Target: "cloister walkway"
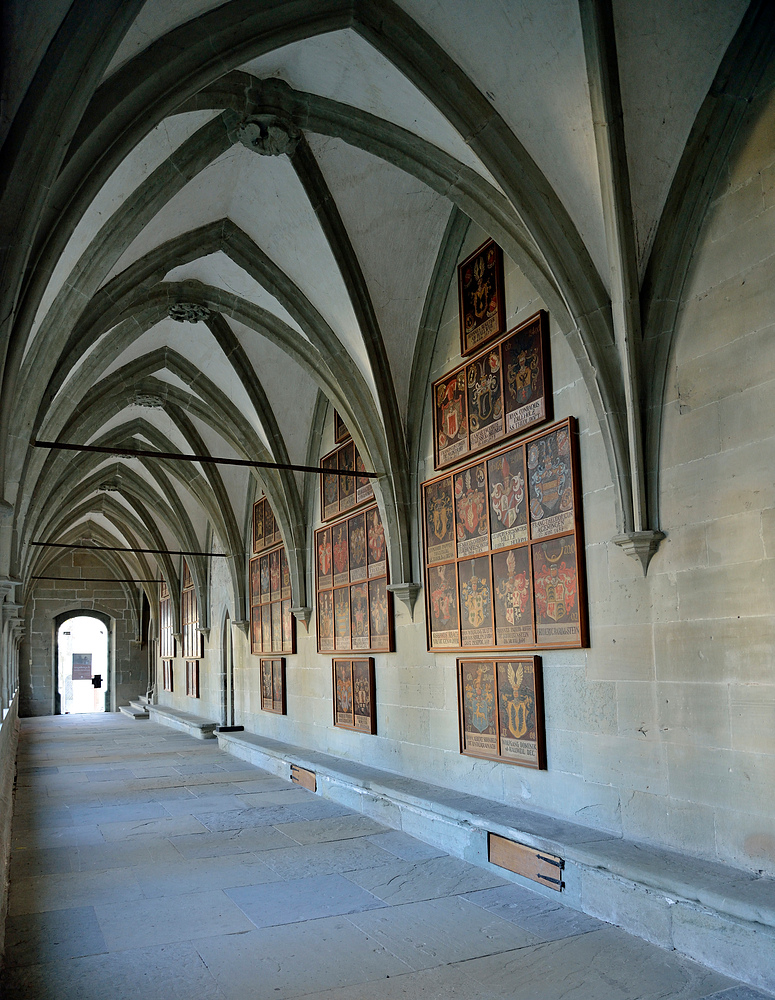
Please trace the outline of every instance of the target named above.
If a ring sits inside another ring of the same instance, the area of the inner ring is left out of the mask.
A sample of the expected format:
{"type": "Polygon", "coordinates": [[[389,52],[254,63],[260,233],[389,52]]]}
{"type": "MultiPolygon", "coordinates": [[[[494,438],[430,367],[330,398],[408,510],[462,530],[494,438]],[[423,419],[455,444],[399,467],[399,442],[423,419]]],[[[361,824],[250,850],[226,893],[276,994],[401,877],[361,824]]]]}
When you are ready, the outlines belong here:
{"type": "Polygon", "coordinates": [[[517,886],[230,756],[216,746],[148,722],[134,722],[120,714],[24,719],[20,736],[3,996],[13,1000],[257,1000],[305,997],[309,1000],[496,1000],[701,1000],[752,1000],[763,996],[699,965],[517,886]]]}

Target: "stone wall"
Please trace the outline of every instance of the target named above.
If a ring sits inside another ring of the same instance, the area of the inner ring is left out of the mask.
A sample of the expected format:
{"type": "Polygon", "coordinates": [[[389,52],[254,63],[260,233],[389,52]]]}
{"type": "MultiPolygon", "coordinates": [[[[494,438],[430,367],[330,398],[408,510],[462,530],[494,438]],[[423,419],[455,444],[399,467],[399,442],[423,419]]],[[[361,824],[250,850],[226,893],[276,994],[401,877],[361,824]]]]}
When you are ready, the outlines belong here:
{"type": "MultiPolygon", "coordinates": [[[[422,594],[413,616],[396,600],[396,653],[375,656],[379,734],[373,738],[333,728],[330,657],[316,654],[314,628],[298,627],[298,653],[288,657],[288,715],[281,717],[260,712],[258,657],[249,656],[247,635],[234,629],[237,722],[254,732],[467,791],[473,788],[497,801],[516,802],[610,832],[775,875],[772,793],[775,782],[775,621],[771,602],[775,575],[775,414],[770,395],[775,368],[775,143],[775,101],[769,80],[752,106],[704,226],[682,303],[664,409],[659,526],[668,535],[644,578],[640,565],[610,541],[618,533],[611,471],[591,399],[563,330],[551,320],[555,417],[577,416],[579,424],[590,626],[589,650],[544,653],[548,769],[542,773],[459,755],[455,656],[427,653],[422,594]]],[[[214,567],[211,582],[212,629],[202,670],[202,696],[193,706],[180,685],[169,702],[213,719],[220,718],[221,626],[225,612],[236,618],[227,577],[214,567]]],[[[443,319],[433,358],[431,380],[460,360],[455,275],[451,275],[443,319]]],[[[534,313],[543,303],[516,267],[505,262],[509,326],[534,313]]],[[[433,475],[430,415],[427,407],[416,482],[433,475]]],[[[472,226],[461,255],[466,257],[486,236],[472,226]]],[[[419,523],[414,517],[415,579],[421,580],[419,523]]],[[[320,454],[334,445],[330,416],[320,454]]]]}
{"type": "Polygon", "coordinates": [[[632,831],[757,870],[775,872],[775,836],[773,832],[773,789],[775,785],[775,477],[775,406],[775,90],[770,76],[752,104],[709,212],[683,297],[663,422],[661,516],[669,537],[649,573],[652,592],[663,595],[661,613],[653,618],[653,658],[648,677],[630,677],[628,701],[642,721],[661,786],[658,800],[641,793],[626,811],[632,831]]]}
{"type": "MultiPolygon", "coordinates": [[[[20,695],[19,712],[22,717],[54,714],[55,703],[54,661],[56,634],[54,619],[63,612],[86,610],[98,611],[111,617],[110,652],[112,678],[109,704],[113,711],[145,691],[148,683],[148,651],[138,643],[138,623],[129,597],[120,583],[86,583],[75,586],[69,582],[39,580],[32,589],[24,607],[27,630],[20,652],[20,695]]],[[[61,557],[47,567],[45,576],[102,577],[108,575],[105,566],[94,555],[84,552],[72,552],[61,557]]]]}
{"type": "Polygon", "coordinates": [[[18,694],[13,700],[0,726],[0,961],[4,952],[5,927],[8,905],[8,887],[16,765],[16,759],[18,740],[18,694]]]}

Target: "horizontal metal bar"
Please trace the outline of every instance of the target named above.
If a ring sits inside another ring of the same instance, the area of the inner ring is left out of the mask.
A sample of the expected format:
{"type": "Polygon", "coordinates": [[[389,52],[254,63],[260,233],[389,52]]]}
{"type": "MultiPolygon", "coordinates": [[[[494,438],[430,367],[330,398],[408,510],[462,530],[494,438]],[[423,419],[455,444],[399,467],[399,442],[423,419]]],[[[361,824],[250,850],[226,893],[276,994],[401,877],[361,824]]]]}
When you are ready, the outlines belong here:
{"type": "Polygon", "coordinates": [[[153,583],[157,584],[163,581],[155,579],[114,578],[103,577],[99,578],[68,577],[64,577],[41,575],[34,575],[30,578],[34,580],[59,581],[76,582],[91,582],[111,583],[115,582],[126,583],[153,583]]]}
{"type": "Polygon", "coordinates": [[[79,543],[58,543],[38,541],[31,541],[30,545],[42,547],[55,547],[71,549],[81,549],[95,551],[120,552],[175,555],[184,556],[220,557],[232,557],[227,553],[219,553],[161,549],[112,546],[98,546],[79,543]]]}
{"type": "Polygon", "coordinates": [[[81,445],[59,442],[52,442],[32,440],[31,445],[35,447],[81,452],[97,453],[126,458],[140,457],[236,466],[294,471],[317,474],[366,478],[379,478],[380,472],[352,471],[300,465],[267,462],[230,458],[217,458],[212,456],[190,455],[179,453],[170,453],[153,450],[135,449],[90,445],[81,445]]]}

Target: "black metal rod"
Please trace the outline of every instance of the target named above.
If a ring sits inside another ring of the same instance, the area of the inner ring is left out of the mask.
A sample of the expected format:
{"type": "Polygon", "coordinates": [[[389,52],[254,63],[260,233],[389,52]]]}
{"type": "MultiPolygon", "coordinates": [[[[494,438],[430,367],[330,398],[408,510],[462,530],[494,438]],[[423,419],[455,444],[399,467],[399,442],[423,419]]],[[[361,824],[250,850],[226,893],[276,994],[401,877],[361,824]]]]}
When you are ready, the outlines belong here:
{"type": "Polygon", "coordinates": [[[350,470],[328,469],[317,467],[257,461],[252,460],[172,453],[150,450],[121,448],[91,445],[81,445],[66,443],[31,440],[31,445],[35,447],[82,452],[97,453],[127,458],[140,457],[248,467],[285,470],[316,474],[368,478],[379,478],[381,473],[350,470]]]}
{"type": "Polygon", "coordinates": [[[124,552],[134,553],[213,557],[230,557],[229,553],[218,553],[145,548],[137,548],[114,546],[99,546],[75,543],[58,543],[38,541],[31,541],[30,545],[42,547],[56,547],[72,549],[83,549],[95,551],[124,552]]]}
{"type": "Polygon", "coordinates": [[[143,583],[153,583],[157,584],[162,581],[154,579],[110,578],[103,577],[99,578],[65,577],[42,575],[34,575],[30,578],[34,580],[59,581],[75,582],[80,583],[90,582],[111,583],[115,582],[122,583],[134,583],[138,584],[143,583]]]}

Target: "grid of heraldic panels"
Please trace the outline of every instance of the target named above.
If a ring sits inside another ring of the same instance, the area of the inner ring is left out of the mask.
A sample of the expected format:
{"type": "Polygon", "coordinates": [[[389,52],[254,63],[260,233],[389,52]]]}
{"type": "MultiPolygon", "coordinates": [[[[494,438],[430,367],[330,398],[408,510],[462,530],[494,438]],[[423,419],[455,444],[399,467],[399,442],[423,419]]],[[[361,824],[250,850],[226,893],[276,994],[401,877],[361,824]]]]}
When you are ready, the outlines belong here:
{"type": "Polygon", "coordinates": [[[289,569],[284,547],[281,545],[250,560],[251,654],[286,652],[295,653],[295,621],[291,613],[291,586],[289,569]]]}
{"type": "Polygon", "coordinates": [[[435,381],[432,387],[432,403],[434,427],[434,468],[440,469],[468,459],[478,453],[504,443],[551,419],[553,414],[548,313],[540,311],[481,352],[435,381]]]}
{"type": "Polygon", "coordinates": [[[378,507],[375,505],[319,530],[315,533],[317,630],[318,652],[360,651],[393,651],[393,616],[392,595],[387,589],[389,581],[385,535],[378,507]]]}
{"type": "Polygon", "coordinates": [[[358,506],[374,500],[374,493],[370,478],[359,474],[365,472],[365,466],[352,439],[321,458],[321,465],[323,469],[339,470],[353,473],[353,475],[338,475],[324,472],[321,477],[320,490],[321,519],[325,521],[335,518],[358,506]]]}
{"type": "Polygon", "coordinates": [[[531,437],[423,484],[423,522],[428,650],[480,650],[552,648],[579,648],[587,645],[586,599],[576,419],[569,417],[531,437]]]}

